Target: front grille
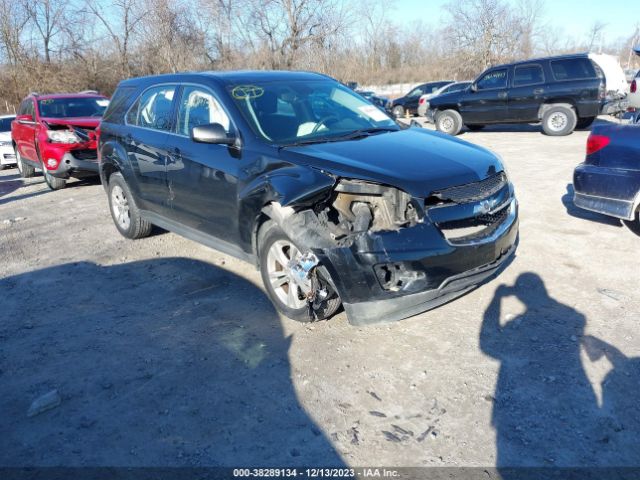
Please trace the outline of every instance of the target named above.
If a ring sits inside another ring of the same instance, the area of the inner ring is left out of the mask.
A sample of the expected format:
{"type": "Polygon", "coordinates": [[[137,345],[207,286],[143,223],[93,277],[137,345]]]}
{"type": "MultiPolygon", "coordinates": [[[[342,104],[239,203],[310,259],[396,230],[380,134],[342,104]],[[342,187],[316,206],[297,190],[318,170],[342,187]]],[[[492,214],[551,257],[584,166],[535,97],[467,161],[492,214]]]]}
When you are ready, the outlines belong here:
{"type": "Polygon", "coordinates": [[[93,161],[97,161],[97,151],[94,149],[78,149],[76,150],[72,150],[71,153],[76,159],[82,160],[93,161]]]}
{"type": "Polygon", "coordinates": [[[444,201],[448,201],[458,203],[467,203],[477,201],[485,198],[497,192],[505,186],[508,181],[504,172],[501,172],[481,181],[448,188],[434,193],[432,196],[444,201]]]}
{"type": "Polygon", "coordinates": [[[479,241],[490,237],[503,222],[507,219],[510,209],[510,203],[497,211],[489,214],[485,214],[469,218],[439,223],[438,226],[445,237],[451,244],[462,244],[479,241]]]}

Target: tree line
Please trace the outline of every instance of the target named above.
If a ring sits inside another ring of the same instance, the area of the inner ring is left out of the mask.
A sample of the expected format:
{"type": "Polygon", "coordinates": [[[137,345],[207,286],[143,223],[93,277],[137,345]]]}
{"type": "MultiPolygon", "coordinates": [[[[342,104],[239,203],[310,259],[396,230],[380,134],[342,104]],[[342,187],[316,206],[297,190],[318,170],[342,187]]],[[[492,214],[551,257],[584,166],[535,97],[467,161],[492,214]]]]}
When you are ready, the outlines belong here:
{"type": "Polygon", "coordinates": [[[393,1],[371,0],[0,0],[0,108],[15,106],[29,91],[64,92],[94,89],[110,95],[119,81],[126,77],[192,70],[259,69],[297,69],[318,71],[345,81],[373,84],[426,81],[436,79],[471,79],[486,67],[497,63],[535,56],[597,49],[619,55],[624,61],[634,42],[640,41],[639,32],[621,32],[620,39],[605,39],[605,25],[595,22],[583,39],[572,39],[544,20],[544,0],[519,0],[509,3],[504,0],[453,0],[437,13],[426,1],[414,20],[404,24],[391,21],[388,13],[394,6],[393,1]]]}

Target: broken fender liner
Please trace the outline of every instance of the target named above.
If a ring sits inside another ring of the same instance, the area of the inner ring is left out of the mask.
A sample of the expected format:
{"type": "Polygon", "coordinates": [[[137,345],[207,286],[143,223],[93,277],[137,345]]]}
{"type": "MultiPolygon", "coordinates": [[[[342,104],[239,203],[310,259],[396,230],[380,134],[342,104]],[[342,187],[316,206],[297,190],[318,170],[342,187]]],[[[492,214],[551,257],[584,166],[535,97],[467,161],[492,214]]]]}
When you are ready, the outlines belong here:
{"type": "Polygon", "coordinates": [[[467,293],[477,287],[482,283],[494,277],[513,255],[517,244],[515,244],[495,262],[449,278],[443,284],[440,288],[383,300],[375,300],[351,304],[342,302],[351,325],[363,325],[400,320],[433,309],[467,293]]]}

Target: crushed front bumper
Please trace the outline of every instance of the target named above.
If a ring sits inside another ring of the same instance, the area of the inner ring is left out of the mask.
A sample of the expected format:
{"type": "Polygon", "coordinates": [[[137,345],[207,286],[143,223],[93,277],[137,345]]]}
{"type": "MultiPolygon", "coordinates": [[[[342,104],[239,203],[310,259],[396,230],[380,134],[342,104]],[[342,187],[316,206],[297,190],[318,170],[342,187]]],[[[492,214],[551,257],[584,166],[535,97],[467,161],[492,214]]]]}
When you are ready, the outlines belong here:
{"type": "Polygon", "coordinates": [[[78,150],[65,153],[55,170],[48,169],[48,173],[55,177],[68,179],[70,177],[81,178],[99,175],[99,167],[96,150],[78,150]]]}
{"type": "Polygon", "coordinates": [[[371,233],[350,247],[324,250],[321,262],[326,267],[341,298],[350,323],[356,325],[399,320],[432,309],[466,293],[498,272],[515,251],[518,235],[518,214],[517,201],[513,198],[509,206],[509,214],[490,237],[463,245],[456,245],[449,243],[434,224],[427,222],[393,232],[371,233]],[[380,269],[395,269],[401,280],[393,290],[381,281],[380,269]]]}

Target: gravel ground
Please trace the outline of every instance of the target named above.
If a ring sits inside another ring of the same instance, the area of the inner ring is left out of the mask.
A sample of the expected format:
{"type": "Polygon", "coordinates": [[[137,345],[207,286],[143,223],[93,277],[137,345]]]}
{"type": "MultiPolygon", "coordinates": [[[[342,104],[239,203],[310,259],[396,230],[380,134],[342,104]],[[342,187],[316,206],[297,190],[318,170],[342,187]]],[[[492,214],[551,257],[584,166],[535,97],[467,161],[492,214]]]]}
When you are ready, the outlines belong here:
{"type": "Polygon", "coordinates": [[[640,239],[614,219],[578,210],[571,202],[572,169],[582,160],[588,131],[558,138],[543,136],[537,126],[505,126],[460,136],[500,153],[514,182],[521,207],[520,245],[514,260],[497,279],[442,307],[400,322],[361,328],[350,327],[343,312],[327,322],[304,325],[279,316],[264,295],[258,273],[251,266],[162,230],[140,242],[120,238],[111,220],[102,186],[89,182],[72,182],[62,191],[50,192],[40,176],[22,181],[15,169],[0,172],[0,458],[0,465],[129,466],[293,465],[480,466],[640,465],[639,357],[637,325],[640,320],[640,239]]]}

